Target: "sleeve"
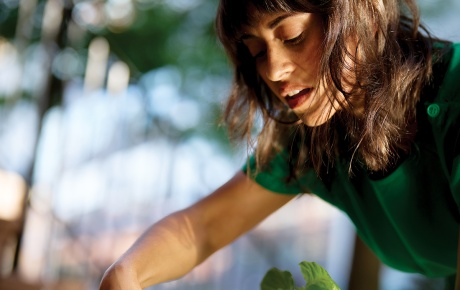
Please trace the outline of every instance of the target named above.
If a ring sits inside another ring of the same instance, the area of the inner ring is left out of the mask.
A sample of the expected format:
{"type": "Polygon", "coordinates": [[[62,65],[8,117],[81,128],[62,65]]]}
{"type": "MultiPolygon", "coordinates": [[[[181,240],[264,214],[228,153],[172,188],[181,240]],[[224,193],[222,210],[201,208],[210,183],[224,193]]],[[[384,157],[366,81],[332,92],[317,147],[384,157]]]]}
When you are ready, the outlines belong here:
{"type": "Polygon", "coordinates": [[[265,188],[276,193],[285,194],[299,194],[305,192],[297,180],[289,179],[289,161],[287,152],[283,151],[274,156],[267,166],[262,170],[256,173],[256,160],[254,155],[250,156],[247,163],[241,168],[246,174],[260,185],[265,188]],[[249,169],[250,174],[247,173],[249,169]]]}

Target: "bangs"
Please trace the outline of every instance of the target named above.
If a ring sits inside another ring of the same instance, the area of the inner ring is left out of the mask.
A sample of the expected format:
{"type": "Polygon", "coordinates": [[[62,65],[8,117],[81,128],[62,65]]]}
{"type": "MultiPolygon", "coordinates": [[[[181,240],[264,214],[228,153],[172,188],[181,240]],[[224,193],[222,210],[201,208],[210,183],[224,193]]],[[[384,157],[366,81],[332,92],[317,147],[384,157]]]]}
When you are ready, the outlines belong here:
{"type": "Polygon", "coordinates": [[[317,1],[287,0],[221,0],[217,16],[217,24],[221,40],[224,43],[232,42],[234,43],[239,41],[243,33],[242,30],[244,26],[248,26],[256,22],[262,14],[270,13],[269,14],[286,12],[287,13],[303,12],[318,13],[323,9],[319,8],[327,1],[315,0],[317,1]]]}

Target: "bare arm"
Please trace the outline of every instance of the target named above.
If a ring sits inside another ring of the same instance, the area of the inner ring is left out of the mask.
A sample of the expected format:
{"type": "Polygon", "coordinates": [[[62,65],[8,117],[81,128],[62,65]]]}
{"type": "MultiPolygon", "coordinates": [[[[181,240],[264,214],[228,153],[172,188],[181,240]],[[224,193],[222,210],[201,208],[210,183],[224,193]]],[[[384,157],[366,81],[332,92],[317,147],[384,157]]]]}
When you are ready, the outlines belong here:
{"type": "Polygon", "coordinates": [[[149,228],[124,255],[109,268],[105,274],[100,286],[100,290],[135,289],[141,289],[145,287],[178,278],[189,272],[213,253],[233,241],[238,237],[252,228],[277,209],[288,202],[294,196],[275,194],[263,188],[240,172],[235,175],[231,180],[210,195],[184,210],[175,213],[163,219],[149,228]]]}

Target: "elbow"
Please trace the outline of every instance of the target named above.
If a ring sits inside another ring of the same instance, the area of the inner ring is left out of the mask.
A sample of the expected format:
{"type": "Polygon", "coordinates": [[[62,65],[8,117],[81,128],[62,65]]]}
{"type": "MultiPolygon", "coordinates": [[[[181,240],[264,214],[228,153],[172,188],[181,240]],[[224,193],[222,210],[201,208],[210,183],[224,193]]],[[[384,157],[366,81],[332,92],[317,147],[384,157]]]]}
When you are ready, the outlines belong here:
{"type": "Polygon", "coordinates": [[[102,278],[99,286],[99,290],[116,290],[127,289],[140,290],[142,289],[140,285],[135,272],[130,266],[126,265],[121,261],[117,261],[107,269],[102,278]]]}

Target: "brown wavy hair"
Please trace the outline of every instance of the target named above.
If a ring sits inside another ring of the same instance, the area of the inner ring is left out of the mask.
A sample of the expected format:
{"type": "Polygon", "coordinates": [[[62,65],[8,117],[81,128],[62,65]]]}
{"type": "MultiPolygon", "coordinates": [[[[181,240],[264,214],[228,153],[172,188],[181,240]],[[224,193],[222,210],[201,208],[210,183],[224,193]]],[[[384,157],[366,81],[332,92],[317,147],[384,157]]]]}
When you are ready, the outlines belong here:
{"type": "Polygon", "coordinates": [[[409,151],[416,130],[415,117],[415,108],[423,87],[430,79],[432,59],[432,39],[420,26],[418,9],[414,0],[224,0],[220,0],[216,21],[217,33],[234,67],[234,78],[231,92],[223,115],[232,140],[248,140],[248,144],[256,148],[255,155],[258,170],[264,168],[276,152],[286,148],[290,153],[291,175],[295,176],[306,167],[313,167],[318,174],[332,167],[337,156],[348,155],[350,174],[353,162],[359,162],[372,172],[388,170],[396,163],[400,154],[409,151]],[[264,13],[286,12],[291,13],[302,12],[317,13],[322,17],[326,31],[320,63],[320,78],[326,82],[331,103],[340,91],[345,97],[346,102],[328,122],[317,127],[309,127],[302,123],[268,88],[257,74],[254,61],[240,39],[243,25],[248,25],[259,12],[264,13]],[[343,80],[348,72],[352,72],[356,79],[351,88],[344,88],[343,80]],[[358,116],[352,112],[357,99],[364,108],[364,112],[358,116]],[[350,38],[357,40],[357,51],[348,51],[350,38]],[[254,139],[254,125],[259,119],[263,122],[254,139]],[[359,52],[359,59],[354,57],[359,52]],[[347,58],[352,60],[351,66],[347,58]]]}

